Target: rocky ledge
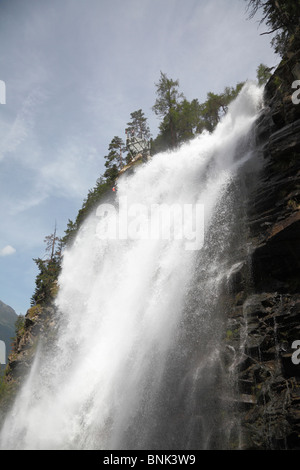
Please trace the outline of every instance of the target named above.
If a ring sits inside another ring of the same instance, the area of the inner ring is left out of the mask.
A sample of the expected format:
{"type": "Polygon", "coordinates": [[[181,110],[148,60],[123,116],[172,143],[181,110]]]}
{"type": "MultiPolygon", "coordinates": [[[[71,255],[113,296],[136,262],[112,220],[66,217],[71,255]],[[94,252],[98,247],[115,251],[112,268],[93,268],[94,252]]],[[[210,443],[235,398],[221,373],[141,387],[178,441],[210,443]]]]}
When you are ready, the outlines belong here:
{"type": "Polygon", "coordinates": [[[24,324],[19,330],[14,340],[13,349],[8,359],[8,364],[5,371],[5,375],[0,388],[0,424],[6,413],[13,401],[20,387],[24,381],[31,368],[35,355],[38,346],[43,345],[44,348],[51,347],[51,341],[56,332],[57,323],[56,318],[56,312],[54,307],[50,305],[43,306],[38,304],[30,308],[27,312],[24,319],[24,324]]]}

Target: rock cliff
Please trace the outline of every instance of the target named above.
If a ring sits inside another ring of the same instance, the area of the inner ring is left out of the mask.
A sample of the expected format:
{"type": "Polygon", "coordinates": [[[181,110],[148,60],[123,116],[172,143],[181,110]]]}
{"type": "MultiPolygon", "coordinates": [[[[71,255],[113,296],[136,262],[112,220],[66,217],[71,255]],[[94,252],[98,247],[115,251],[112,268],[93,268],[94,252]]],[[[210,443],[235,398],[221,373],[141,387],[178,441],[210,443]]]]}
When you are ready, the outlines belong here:
{"type": "Polygon", "coordinates": [[[0,384],[0,427],[7,411],[15,398],[31,367],[36,353],[37,347],[42,347],[44,348],[51,347],[51,340],[55,334],[57,324],[55,312],[55,308],[50,305],[37,305],[30,308],[26,313],[23,324],[15,333],[11,351],[9,355],[4,377],[0,384]]]}
{"type": "Polygon", "coordinates": [[[283,60],[266,85],[264,94],[265,108],[256,125],[257,144],[264,161],[263,167],[256,185],[248,201],[248,227],[249,257],[247,263],[240,272],[239,282],[234,281],[236,298],[229,315],[227,345],[227,356],[235,354],[228,363],[235,367],[236,373],[242,448],[247,449],[300,449],[300,365],[293,364],[292,357],[295,350],[292,346],[294,341],[300,340],[300,206],[299,193],[300,147],[300,106],[292,102],[292,83],[299,79],[300,43],[294,40],[291,50],[283,60]]]}

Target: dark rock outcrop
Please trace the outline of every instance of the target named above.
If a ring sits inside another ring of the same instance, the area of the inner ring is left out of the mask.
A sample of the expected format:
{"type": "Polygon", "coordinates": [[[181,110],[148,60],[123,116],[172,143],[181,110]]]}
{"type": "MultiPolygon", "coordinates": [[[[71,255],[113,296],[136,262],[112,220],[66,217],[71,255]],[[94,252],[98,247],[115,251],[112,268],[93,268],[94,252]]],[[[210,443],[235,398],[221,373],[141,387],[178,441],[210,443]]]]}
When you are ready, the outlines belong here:
{"type": "Polygon", "coordinates": [[[228,331],[232,333],[226,339],[226,354],[227,366],[235,370],[237,397],[240,406],[237,411],[241,428],[241,438],[240,447],[244,449],[300,449],[300,365],[294,364],[292,360],[294,341],[300,340],[300,191],[299,183],[300,167],[300,106],[292,103],[292,84],[297,78],[300,50],[292,51],[281,63],[265,87],[265,110],[257,122],[257,133],[258,147],[264,159],[264,165],[254,192],[249,196],[248,209],[250,255],[246,271],[248,276],[243,275],[243,280],[236,283],[235,301],[228,319],[228,331]]]}

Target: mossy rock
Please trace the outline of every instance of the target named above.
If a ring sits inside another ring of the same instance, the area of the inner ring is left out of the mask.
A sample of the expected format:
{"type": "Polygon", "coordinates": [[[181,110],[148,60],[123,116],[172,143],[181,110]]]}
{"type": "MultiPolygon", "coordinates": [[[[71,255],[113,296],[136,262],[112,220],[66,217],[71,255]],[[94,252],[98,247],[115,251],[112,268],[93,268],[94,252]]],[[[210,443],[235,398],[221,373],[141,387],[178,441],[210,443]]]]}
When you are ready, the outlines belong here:
{"type": "Polygon", "coordinates": [[[32,307],[27,311],[26,316],[28,318],[31,320],[33,320],[40,316],[43,310],[43,308],[40,304],[36,304],[36,305],[32,307]]]}

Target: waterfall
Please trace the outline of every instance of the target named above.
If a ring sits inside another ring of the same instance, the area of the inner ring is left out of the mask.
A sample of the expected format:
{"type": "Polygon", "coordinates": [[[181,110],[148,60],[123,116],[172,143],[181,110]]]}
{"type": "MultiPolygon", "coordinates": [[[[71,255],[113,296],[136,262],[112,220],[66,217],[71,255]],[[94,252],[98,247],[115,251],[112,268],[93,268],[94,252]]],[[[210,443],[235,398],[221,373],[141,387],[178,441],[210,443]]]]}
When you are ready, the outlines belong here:
{"type": "Polygon", "coordinates": [[[226,316],[224,283],[232,269],[244,256],[241,236],[239,211],[242,196],[238,182],[241,174],[255,166],[255,148],[253,140],[253,125],[262,106],[262,90],[248,81],[213,133],[204,133],[174,151],[155,155],[150,161],[138,167],[134,173],[120,178],[113,211],[105,217],[98,212],[87,219],[80,229],[75,241],[64,253],[56,304],[57,326],[53,329],[51,347],[39,346],[31,369],[2,427],[0,438],[0,449],[208,449],[226,447],[226,433],[230,428],[230,411],[224,401],[227,384],[220,358],[226,316]],[[149,209],[161,207],[203,208],[204,211],[174,211],[174,230],[168,238],[149,236],[149,224],[156,215],[149,209]],[[106,233],[116,234],[115,226],[125,234],[126,213],[120,210],[120,201],[126,201],[127,207],[141,208],[143,215],[131,215],[131,235],[135,226],[140,236],[102,236],[106,233]]]}

